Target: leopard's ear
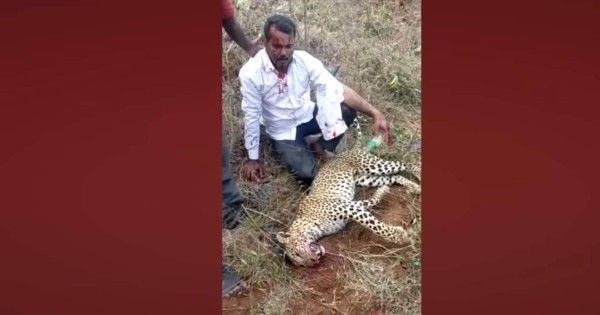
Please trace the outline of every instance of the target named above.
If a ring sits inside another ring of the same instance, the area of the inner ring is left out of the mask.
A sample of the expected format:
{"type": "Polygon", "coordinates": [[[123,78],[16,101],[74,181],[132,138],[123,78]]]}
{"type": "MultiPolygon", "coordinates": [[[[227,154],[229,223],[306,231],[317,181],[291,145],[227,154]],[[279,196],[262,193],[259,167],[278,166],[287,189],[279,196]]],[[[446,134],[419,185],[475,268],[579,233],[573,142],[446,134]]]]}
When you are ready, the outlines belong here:
{"type": "Polygon", "coordinates": [[[285,232],[279,232],[276,235],[276,239],[281,243],[285,245],[290,236],[290,234],[285,232]]]}

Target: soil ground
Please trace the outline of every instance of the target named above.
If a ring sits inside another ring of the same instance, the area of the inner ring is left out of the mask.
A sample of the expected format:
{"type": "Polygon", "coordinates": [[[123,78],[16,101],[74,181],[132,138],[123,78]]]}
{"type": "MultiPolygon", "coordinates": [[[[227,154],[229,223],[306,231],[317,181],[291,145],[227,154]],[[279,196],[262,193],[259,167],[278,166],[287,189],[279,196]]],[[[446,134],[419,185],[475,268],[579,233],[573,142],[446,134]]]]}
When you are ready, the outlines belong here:
{"type": "MultiPolygon", "coordinates": [[[[321,264],[314,268],[297,268],[290,265],[288,267],[293,269],[294,278],[304,284],[313,294],[306,294],[290,305],[282,314],[313,314],[317,315],[350,314],[383,314],[381,310],[373,309],[369,303],[364,303],[369,297],[361,297],[359,293],[352,290],[342,290],[341,275],[353,266],[348,260],[334,254],[350,255],[354,252],[376,256],[400,246],[385,241],[359,225],[351,222],[342,232],[322,239],[321,244],[326,248],[327,254],[321,264]]],[[[374,210],[375,215],[383,221],[393,225],[404,225],[412,219],[407,208],[407,202],[403,195],[403,188],[393,186],[392,191],[374,210]]],[[[223,300],[223,315],[237,315],[248,314],[264,302],[272,288],[256,288],[246,289],[231,297],[223,300]]],[[[398,279],[406,276],[406,270],[397,264],[392,272],[398,279]]],[[[380,260],[383,265],[392,265],[384,255],[380,260]]],[[[374,191],[370,189],[368,193],[374,191]]]]}

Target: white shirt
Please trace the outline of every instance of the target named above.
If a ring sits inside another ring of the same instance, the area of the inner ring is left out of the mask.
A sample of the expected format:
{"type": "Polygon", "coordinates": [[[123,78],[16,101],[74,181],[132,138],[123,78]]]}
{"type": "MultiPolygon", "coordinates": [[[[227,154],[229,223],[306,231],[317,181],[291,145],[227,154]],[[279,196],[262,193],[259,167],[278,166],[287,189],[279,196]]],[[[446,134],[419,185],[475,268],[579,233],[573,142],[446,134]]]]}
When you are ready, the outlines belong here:
{"type": "Polygon", "coordinates": [[[245,135],[245,145],[250,159],[258,159],[259,155],[260,125],[264,125],[267,135],[276,140],[294,140],[296,136],[296,127],[311,120],[315,104],[310,99],[310,91],[311,83],[316,89],[318,111],[316,119],[325,140],[331,139],[345,132],[348,128],[342,117],[340,104],[343,100],[343,86],[323,65],[319,60],[304,51],[295,51],[286,75],[282,80],[278,76],[278,72],[272,64],[264,48],[263,48],[241,68],[239,75],[241,87],[242,101],[241,106],[244,113],[245,135]]]}

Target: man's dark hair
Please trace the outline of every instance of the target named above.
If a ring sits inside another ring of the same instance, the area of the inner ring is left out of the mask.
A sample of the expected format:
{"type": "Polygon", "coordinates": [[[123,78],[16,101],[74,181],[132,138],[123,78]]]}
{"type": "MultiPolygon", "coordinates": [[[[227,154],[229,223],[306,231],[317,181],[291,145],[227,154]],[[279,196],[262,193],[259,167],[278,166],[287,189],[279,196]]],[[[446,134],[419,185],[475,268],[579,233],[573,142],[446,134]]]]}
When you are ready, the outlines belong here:
{"type": "Polygon", "coordinates": [[[270,30],[273,25],[277,30],[286,34],[293,34],[295,38],[296,34],[296,26],[293,21],[289,18],[283,15],[276,14],[269,17],[266,22],[264,26],[264,35],[265,41],[269,41],[271,37],[270,30]]]}

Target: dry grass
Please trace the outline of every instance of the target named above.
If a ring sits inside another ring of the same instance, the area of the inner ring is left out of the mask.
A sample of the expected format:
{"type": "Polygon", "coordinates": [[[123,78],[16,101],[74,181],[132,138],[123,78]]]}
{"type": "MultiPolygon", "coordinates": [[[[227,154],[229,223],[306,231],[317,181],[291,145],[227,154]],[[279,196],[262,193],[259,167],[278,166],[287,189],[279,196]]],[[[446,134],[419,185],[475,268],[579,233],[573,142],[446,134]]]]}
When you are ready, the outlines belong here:
{"type": "MultiPolygon", "coordinates": [[[[341,65],[338,77],[384,113],[392,125],[394,145],[381,147],[376,154],[386,158],[420,162],[421,117],[421,43],[421,1],[395,0],[368,1],[356,0],[314,0],[298,1],[236,0],[237,18],[251,39],[259,36],[266,17],[274,13],[283,13],[292,17],[298,26],[297,50],[306,50],[321,60],[327,66],[341,65]]],[[[294,301],[304,298],[308,299],[319,293],[308,287],[305,280],[285,264],[272,240],[273,233],[284,228],[293,218],[296,204],[304,191],[273,156],[272,150],[263,137],[261,141],[261,155],[265,160],[270,183],[276,190],[272,196],[265,195],[255,184],[238,181],[240,190],[248,202],[250,219],[233,233],[226,233],[223,240],[223,261],[233,265],[244,277],[252,289],[265,289],[265,297],[247,310],[246,314],[265,314],[294,313],[294,301]]],[[[335,294],[353,294],[352,303],[367,305],[385,314],[420,314],[420,238],[415,248],[388,248],[376,254],[358,249],[352,250],[355,240],[348,238],[346,251],[331,254],[338,255],[342,266],[335,272],[339,286],[335,294]],[[395,271],[401,266],[404,271],[402,277],[398,277],[395,271]]],[[[223,125],[229,140],[232,167],[236,178],[238,170],[246,156],[243,141],[243,125],[237,74],[247,57],[223,32],[223,125]]],[[[405,211],[420,232],[421,217],[420,199],[405,195],[406,204],[405,211]]],[[[366,141],[370,136],[370,118],[358,115],[366,141]]],[[[323,303],[323,308],[335,313],[341,313],[338,303],[323,303]]],[[[353,144],[352,136],[344,141],[353,144]]]]}

